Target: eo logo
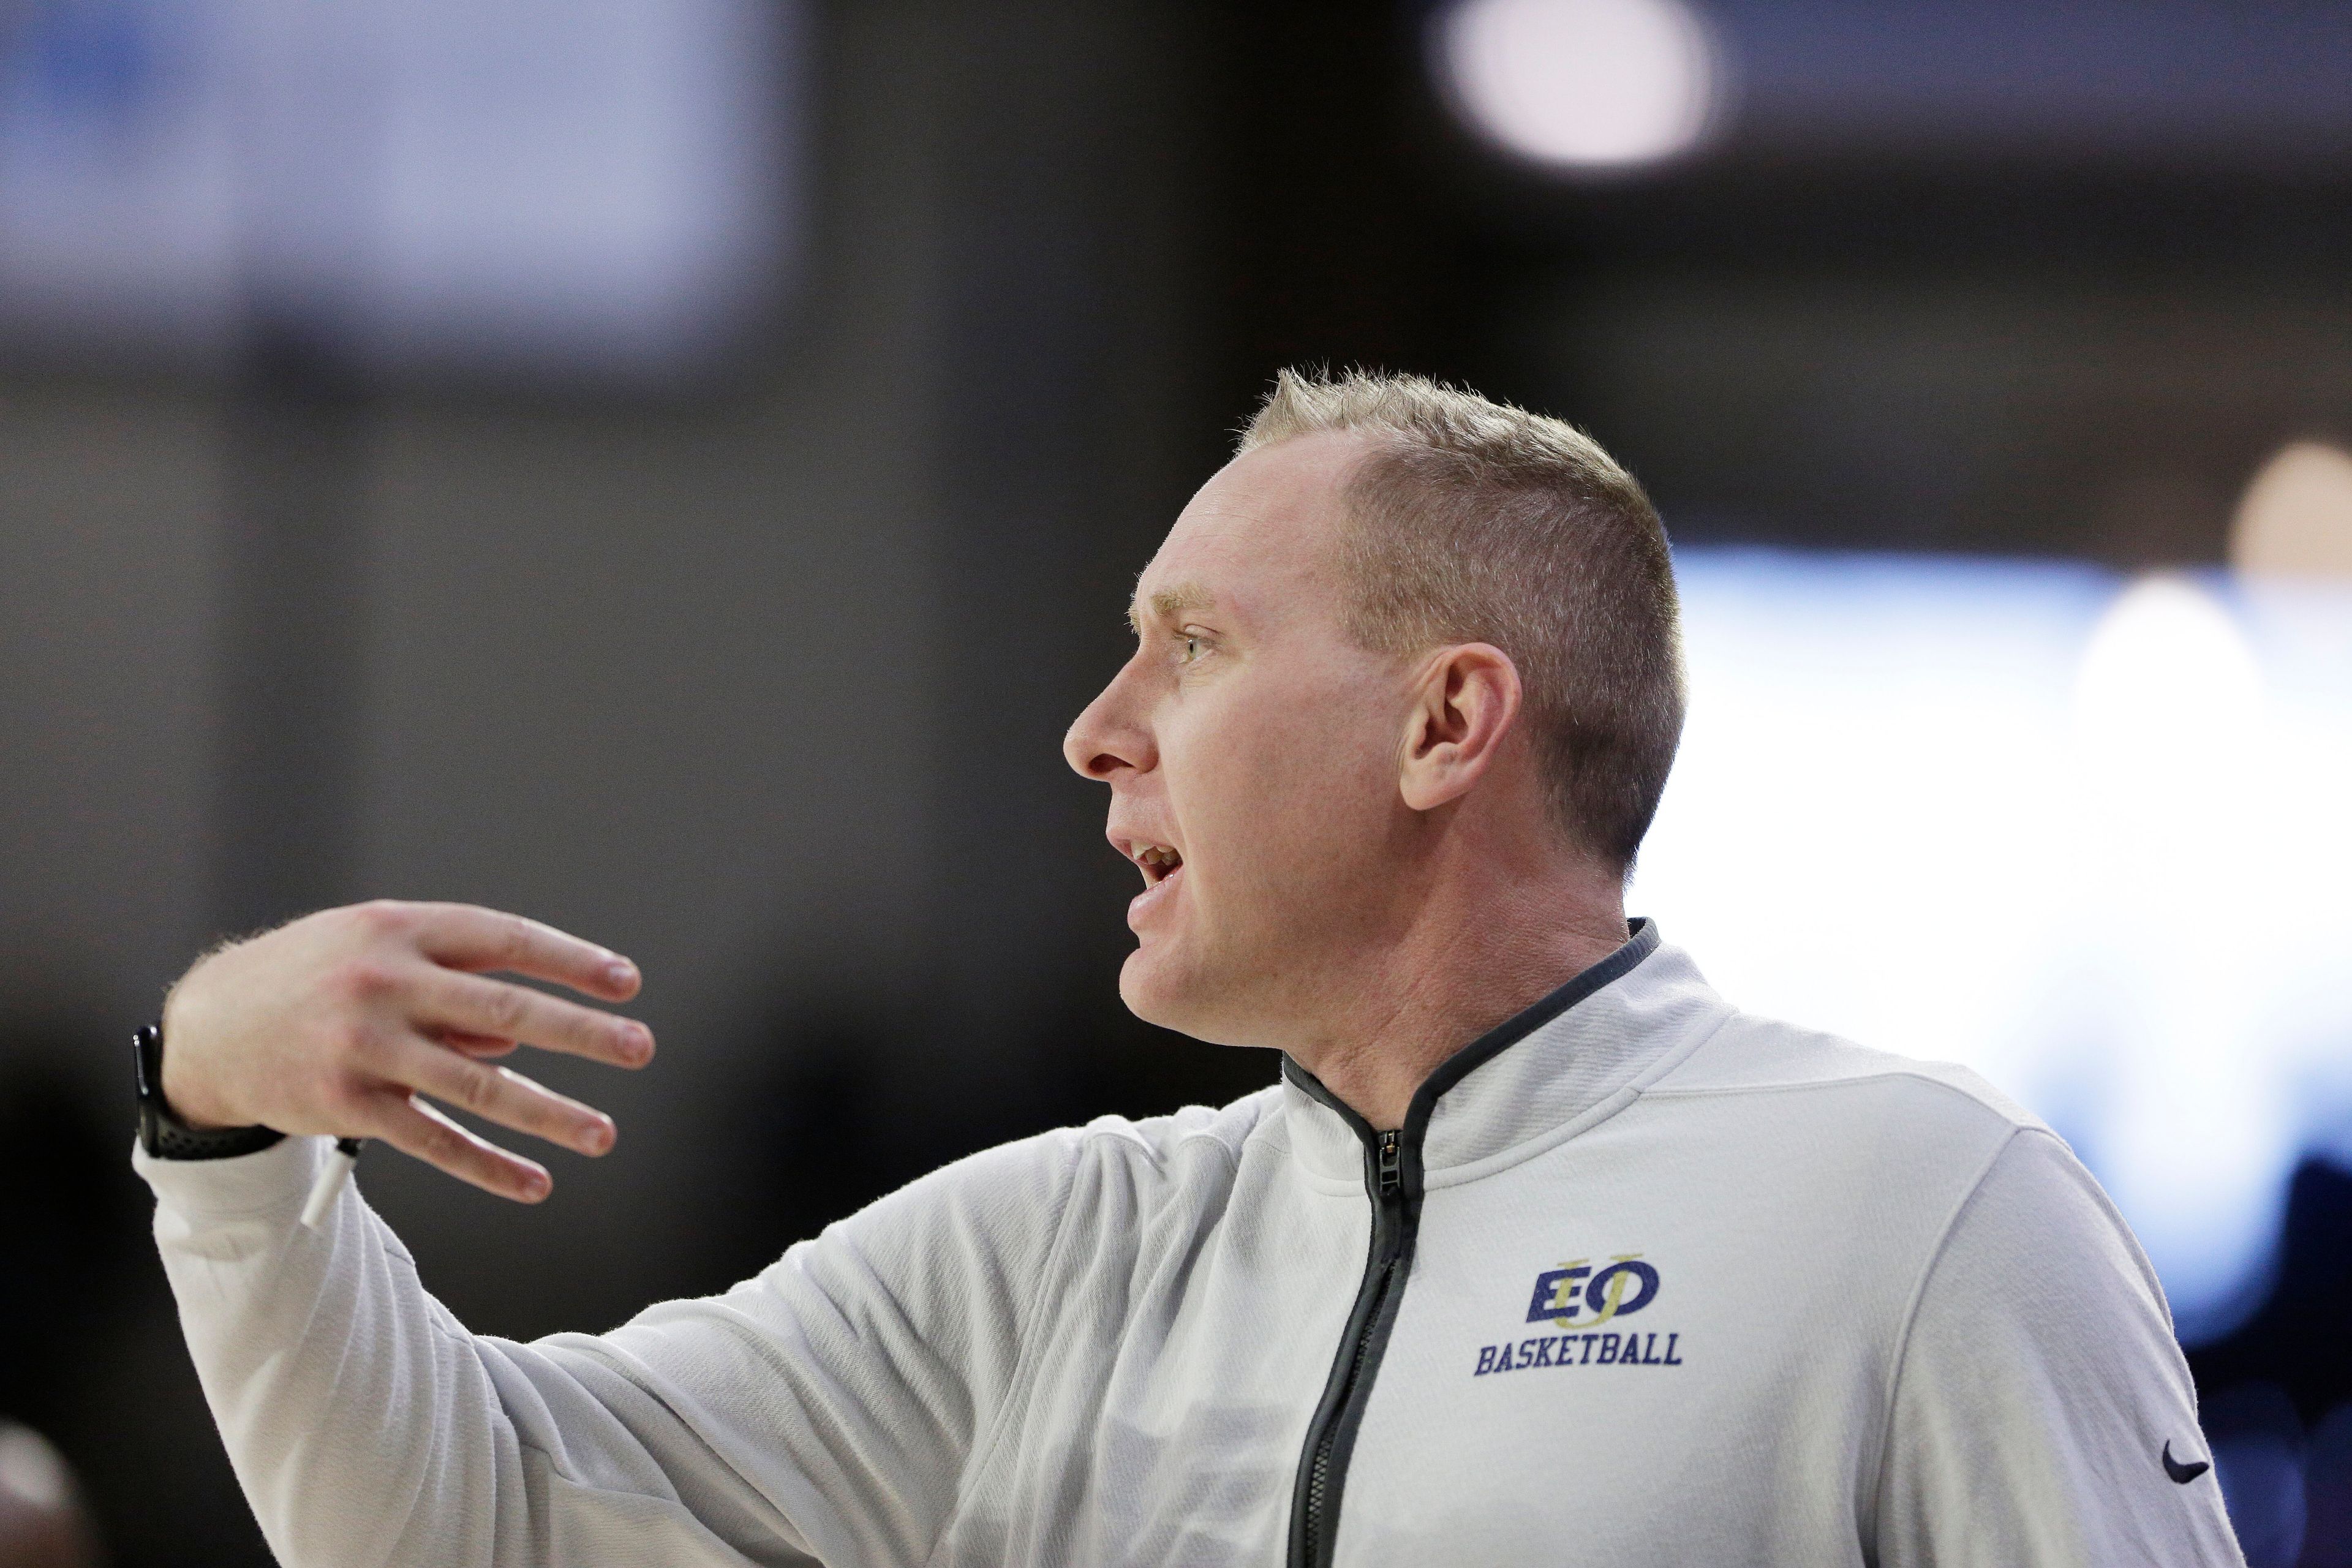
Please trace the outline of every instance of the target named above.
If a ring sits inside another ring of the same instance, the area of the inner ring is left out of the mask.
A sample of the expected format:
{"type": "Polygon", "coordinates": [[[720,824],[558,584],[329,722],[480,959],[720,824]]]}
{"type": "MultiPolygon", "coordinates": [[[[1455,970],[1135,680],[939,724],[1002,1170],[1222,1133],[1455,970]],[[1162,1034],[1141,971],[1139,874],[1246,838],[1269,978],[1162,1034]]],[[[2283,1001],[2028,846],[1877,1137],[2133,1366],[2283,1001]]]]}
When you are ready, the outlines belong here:
{"type": "Polygon", "coordinates": [[[1601,1327],[1644,1310],[1655,1300],[1660,1289],[1660,1270],[1636,1255],[1618,1255],[1596,1268],[1588,1258],[1573,1260],[1538,1275],[1527,1314],[1528,1323],[1547,1323],[1551,1330],[1517,1342],[1481,1346],[1474,1374],[1480,1377],[1532,1369],[1579,1366],[1680,1367],[1679,1331],[1632,1332],[1601,1327]]]}
{"type": "Polygon", "coordinates": [[[1659,1270],[1634,1255],[1620,1255],[1597,1270],[1582,1258],[1538,1275],[1527,1319],[1528,1322],[1551,1321],[1564,1331],[1594,1327],[1644,1309],[1656,1298],[1660,1283],[1659,1270]],[[1591,1314],[1580,1319],[1580,1310],[1591,1314]]]}

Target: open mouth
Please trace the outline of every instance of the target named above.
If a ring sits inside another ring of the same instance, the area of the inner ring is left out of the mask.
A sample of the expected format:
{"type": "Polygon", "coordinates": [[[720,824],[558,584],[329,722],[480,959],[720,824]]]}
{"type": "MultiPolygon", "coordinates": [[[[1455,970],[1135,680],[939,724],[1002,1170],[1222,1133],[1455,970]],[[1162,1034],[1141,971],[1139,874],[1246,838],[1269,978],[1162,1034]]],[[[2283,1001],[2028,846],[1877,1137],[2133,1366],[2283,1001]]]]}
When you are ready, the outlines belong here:
{"type": "Polygon", "coordinates": [[[1181,855],[1171,847],[1157,845],[1137,845],[1131,856],[1142,872],[1148,887],[1157,887],[1181,870],[1182,864],[1181,855]]]}

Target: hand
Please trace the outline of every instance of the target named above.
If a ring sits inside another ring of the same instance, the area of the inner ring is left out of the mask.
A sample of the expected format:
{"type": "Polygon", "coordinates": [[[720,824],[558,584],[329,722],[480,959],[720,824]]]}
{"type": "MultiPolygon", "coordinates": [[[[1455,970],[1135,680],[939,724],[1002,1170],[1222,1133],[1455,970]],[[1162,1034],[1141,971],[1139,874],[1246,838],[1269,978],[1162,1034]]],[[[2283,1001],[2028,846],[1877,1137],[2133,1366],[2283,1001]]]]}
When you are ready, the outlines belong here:
{"type": "Polygon", "coordinates": [[[494,970],[551,981],[604,1002],[626,1002],[640,987],[638,970],[621,955],[527,919],[472,906],[380,901],[316,913],[205,957],[173,987],[163,1009],[163,1095],[177,1114],[194,1127],[262,1124],[287,1133],[374,1138],[499,1195],[535,1204],[552,1188],[547,1170],[471,1133],[421,1097],[428,1096],[487,1120],[593,1156],[608,1152],[616,1133],[610,1117],[488,1061],[524,1043],[634,1069],[651,1059],[655,1041],[644,1024],[483,975],[494,970]]]}

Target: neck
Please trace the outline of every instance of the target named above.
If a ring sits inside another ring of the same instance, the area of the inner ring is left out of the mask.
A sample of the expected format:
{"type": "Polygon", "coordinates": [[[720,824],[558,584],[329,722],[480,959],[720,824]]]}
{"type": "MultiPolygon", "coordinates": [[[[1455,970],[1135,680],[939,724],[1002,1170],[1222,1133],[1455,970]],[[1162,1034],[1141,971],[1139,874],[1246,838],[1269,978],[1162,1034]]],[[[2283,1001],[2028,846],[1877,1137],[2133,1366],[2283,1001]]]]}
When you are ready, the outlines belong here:
{"type": "Polygon", "coordinates": [[[1621,947],[1629,936],[1615,878],[1580,868],[1452,895],[1432,889],[1395,942],[1382,946],[1352,977],[1348,995],[1289,1047],[1289,1055],[1377,1131],[1401,1128],[1415,1091],[1447,1058],[1621,947]]]}

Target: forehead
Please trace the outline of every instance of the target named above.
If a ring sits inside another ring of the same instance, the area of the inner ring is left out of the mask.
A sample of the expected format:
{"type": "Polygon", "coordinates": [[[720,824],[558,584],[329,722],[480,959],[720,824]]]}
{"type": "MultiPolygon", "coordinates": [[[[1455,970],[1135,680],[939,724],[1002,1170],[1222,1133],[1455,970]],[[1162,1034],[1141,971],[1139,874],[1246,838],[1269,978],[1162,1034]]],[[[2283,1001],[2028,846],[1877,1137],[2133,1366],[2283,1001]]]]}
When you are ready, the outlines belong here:
{"type": "Polygon", "coordinates": [[[1226,465],[1194,495],[1139,579],[1135,608],[1139,615],[1211,607],[1261,617],[1275,616],[1292,607],[1328,602],[1337,586],[1337,542],[1347,483],[1364,447],[1360,437],[1323,432],[1255,449],[1226,465]]]}

